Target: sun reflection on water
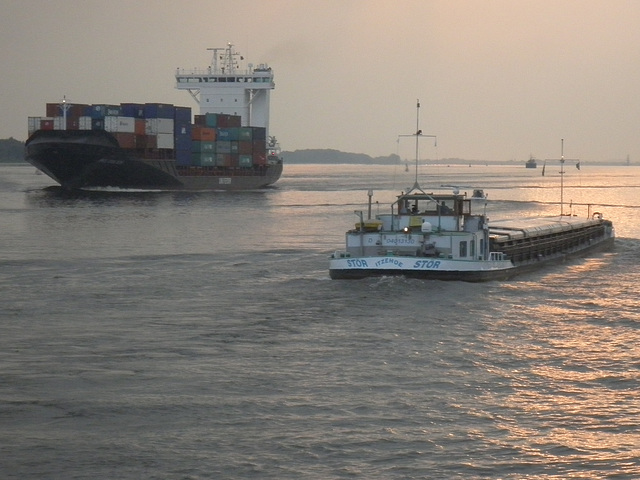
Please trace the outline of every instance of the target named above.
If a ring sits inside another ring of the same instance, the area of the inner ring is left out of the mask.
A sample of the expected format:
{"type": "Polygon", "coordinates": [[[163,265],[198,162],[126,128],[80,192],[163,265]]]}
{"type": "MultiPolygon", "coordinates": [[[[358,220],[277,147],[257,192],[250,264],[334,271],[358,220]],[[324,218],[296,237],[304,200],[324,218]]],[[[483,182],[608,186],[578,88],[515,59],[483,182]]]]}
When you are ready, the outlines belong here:
{"type": "Polygon", "coordinates": [[[629,479],[640,473],[640,401],[637,394],[640,388],[640,304],[636,292],[640,276],[633,273],[622,278],[615,275],[615,253],[577,261],[535,275],[517,286],[501,285],[507,314],[494,320],[484,338],[488,347],[484,367],[497,383],[510,386],[504,393],[498,389],[486,389],[485,402],[494,404],[493,418],[502,436],[494,441],[520,449],[524,464],[565,472],[552,478],[591,478],[617,474],[629,479]],[[599,278],[597,283],[584,282],[589,275],[599,278]],[[601,275],[611,268],[611,275],[601,275]],[[599,466],[609,470],[600,473],[599,466]]]}

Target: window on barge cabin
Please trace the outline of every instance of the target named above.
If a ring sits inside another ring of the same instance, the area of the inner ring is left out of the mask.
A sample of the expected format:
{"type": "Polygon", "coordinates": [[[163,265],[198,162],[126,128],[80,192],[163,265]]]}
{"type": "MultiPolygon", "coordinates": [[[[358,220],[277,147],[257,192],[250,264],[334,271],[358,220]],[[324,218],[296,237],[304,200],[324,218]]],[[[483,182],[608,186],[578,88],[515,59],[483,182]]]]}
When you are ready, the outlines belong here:
{"type": "Polygon", "coordinates": [[[466,258],[467,256],[467,241],[461,241],[459,245],[459,256],[462,258],[466,258]]]}
{"type": "Polygon", "coordinates": [[[453,201],[446,201],[442,200],[439,206],[440,214],[445,215],[449,215],[454,213],[454,208],[453,210],[454,205],[453,201]]]}

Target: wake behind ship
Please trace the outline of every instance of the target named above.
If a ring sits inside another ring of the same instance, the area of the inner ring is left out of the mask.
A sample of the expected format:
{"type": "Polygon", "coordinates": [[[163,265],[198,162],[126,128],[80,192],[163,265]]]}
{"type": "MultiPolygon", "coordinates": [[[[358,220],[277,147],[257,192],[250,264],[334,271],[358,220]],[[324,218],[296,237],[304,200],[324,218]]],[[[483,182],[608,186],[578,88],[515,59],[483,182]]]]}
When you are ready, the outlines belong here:
{"type": "Polygon", "coordinates": [[[265,64],[240,68],[239,63],[242,59],[230,43],[226,48],[213,48],[213,58],[210,66],[203,70],[176,70],[176,88],[188,91],[200,106],[200,114],[192,117],[191,108],[162,103],[72,104],[67,102],[46,104],[46,117],[29,117],[29,137],[25,145],[25,160],[67,189],[89,189],[104,188],[162,190],[241,190],[263,188],[274,184],[281,176],[283,167],[277,140],[269,134],[269,93],[275,87],[272,69],[265,64]]]}

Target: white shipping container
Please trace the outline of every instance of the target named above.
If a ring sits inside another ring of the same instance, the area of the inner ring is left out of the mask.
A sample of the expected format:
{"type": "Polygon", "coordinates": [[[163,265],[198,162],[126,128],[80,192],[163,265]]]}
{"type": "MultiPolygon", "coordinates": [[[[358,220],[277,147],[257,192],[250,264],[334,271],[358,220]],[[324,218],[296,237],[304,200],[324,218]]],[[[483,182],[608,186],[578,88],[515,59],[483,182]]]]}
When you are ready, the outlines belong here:
{"type": "Polygon", "coordinates": [[[157,135],[157,129],[158,127],[157,122],[155,118],[148,118],[146,119],[145,120],[145,134],[148,135],[157,135]]]}
{"type": "Polygon", "coordinates": [[[135,118],[131,117],[117,116],[105,116],[104,121],[104,129],[109,132],[120,133],[135,133],[135,118]]]}
{"type": "Polygon", "coordinates": [[[53,129],[56,130],[66,130],[66,126],[65,119],[64,117],[54,117],[53,120],[53,129]]]}
{"type": "Polygon", "coordinates": [[[92,128],[92,117],[88,116],[82,116],[80,117],[79,118],[79,130],[91,130],[92,128]]]}
{"type": "Polygon", "coordinates": [[[157,148],[172,149],[174,148],[174,137],[173,133],[159,133],[157,136],[157,148]]]}
{"type": "Polygon", "coordinates": [[[145,121],[145,132],[147,135],[166,134],[173,134],[174,130],[174,119],[158,118],[147,118],[145,121]]]}
{"type": "Polygon", "coordinates": [[[28,117],[28,131],[29,135],[30,135],[40,128],[40,125],[41,117],[28,117]]]}

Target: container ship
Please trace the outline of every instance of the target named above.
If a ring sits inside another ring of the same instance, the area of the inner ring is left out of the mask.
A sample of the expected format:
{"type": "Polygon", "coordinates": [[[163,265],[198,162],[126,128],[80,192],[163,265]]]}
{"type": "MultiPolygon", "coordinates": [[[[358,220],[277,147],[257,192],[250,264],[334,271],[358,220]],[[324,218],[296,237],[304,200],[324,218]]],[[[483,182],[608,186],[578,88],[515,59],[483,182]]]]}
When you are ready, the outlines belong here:
{"type": "Polygon", "coordinates": [[[46,104],[46,117],[28,117],[29,136],[25,145],[25,160],[67,189],[188,190],[243,190],[269,187],[280,178],[283,168],[278,142],[269,132],[269,93],[275,87],[272,69],[265,64],[240,66],[243,59],[230,44],[223,48],[213,48],[213,58],[210,66],[201,70],[176,69],[176,89],[187,90],[199,106],[199,114],[192,115],[192,108],[163,103],[76,104],[65,101],[46,104]]]}

